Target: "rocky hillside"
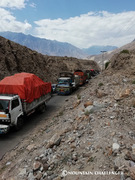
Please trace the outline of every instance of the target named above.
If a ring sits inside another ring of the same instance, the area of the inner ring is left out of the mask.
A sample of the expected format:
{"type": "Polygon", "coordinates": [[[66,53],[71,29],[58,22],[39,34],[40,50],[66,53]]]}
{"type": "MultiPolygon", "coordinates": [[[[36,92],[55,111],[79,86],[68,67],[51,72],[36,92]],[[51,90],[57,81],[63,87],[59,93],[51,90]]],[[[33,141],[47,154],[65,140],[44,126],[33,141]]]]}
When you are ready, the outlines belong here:
{"type": "Polygon", "coordinates": [[[127,49],[120,52],[121,53],[115,53],[117,54],[113,55],[110,61],[110,63],[107,69],[109,73],[110,71],[111,73],[111,71],[115,73],[116,72],[120,72],[122,75],[122,72],[125,76],[134,75],[135,75],[135,48],[134,50],[132,46],[131,50],[130,47],[128,51],[127,49]]]}
{"type": "Polygon", "coordinates": [[[125,49],[130,50],[134,50],[135,48],[135,41],[132,41],[132,42],[123,46],[112,51],[109,51],[99,55],[93,56],[89,56],[88,59],[96,61],[101,67],[103,62],[104,62],[104,63],[108,61],[110,61],[110,60],[114,54],[121,52],[123,50],[127,50],[125,49]]]}
{"type": "Polygon", "coordinates": [[[43,55],[31,50],[26,47],[13,42],[2,37],[0,37],[0,79],[4,78],[6,76],[14,74],[20,72],[26,72],[33,73],[38,76],[45,81],[51,81],[52,83],[56,82],[57,79],[60,71],[69,71],[74,72],[74,70],[79,69],[86,69],[88,68],[99,69],[98,65],[94,61],[84,60],[80,60],[75,58],[69,57],[63,57],[51,56],[43,55]]]}
{"type": "Polygon", "coordinates": [[[24,138],[12,151],[6,153],[0,164],[0,176],[2,180],[64,180],[135,180],[135,76],[134,72],[135,66],[135,51],[133,50],[127,52],[119,53],[113,56],[107,69],[96,77],[90,80],[88,84],[83,88],[79,89],[76,94],[73,94],[67,98],[65,102],[60,109],[47,120],[39,124],[34,130],[29,137],[24,138]]]}

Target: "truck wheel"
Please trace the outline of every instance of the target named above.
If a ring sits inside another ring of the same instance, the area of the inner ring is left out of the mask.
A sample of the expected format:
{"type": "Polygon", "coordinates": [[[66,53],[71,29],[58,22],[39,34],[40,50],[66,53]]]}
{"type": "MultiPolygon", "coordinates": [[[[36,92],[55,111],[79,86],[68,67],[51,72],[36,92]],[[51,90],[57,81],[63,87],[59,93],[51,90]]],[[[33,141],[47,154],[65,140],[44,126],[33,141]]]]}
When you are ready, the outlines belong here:
{"type": "Polygon", "coordinates": [[[70,89],[70,93],[69,94],[71,95],[73,91],[74,90],[70,89]]]}
{"type": "Polygon", "coordinates": [[[17,131],[21,129],[23,127],[24,121],[22,117],[19,117],[17,120],[17,124],[15,126],[15,130],[17,131]]]}
{"type": "Polygon", "coordinates": [[[38,107],[38,112],[40,113],[44,113],[46,109],[46,104],[44,103],[42,104],[38,107]]]}

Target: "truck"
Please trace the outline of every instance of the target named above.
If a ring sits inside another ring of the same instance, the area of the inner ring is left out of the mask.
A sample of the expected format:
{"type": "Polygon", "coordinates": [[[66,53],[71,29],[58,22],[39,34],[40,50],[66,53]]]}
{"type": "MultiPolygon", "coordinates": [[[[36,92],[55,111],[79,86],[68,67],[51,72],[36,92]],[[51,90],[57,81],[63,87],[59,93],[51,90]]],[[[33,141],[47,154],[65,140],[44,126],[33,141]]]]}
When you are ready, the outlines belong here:
{"type": "Polygon", "coordinates": [[[79,76],[77,75],[75,75],[71,72],[61,72],[59,75],[57,86],[56,90],[58,95],[66,95],[70,94],[79,87],[79,76]]]}
{"type": "Polygon", "coordinates": [[[11,127],[15,127],[16,130],[20,130],[22,128],[24,121],[25,117],[36,111],[40,112],[40,113],[44,112],[46,107],[46,103],[48,102],[51,97],[51,83],[42,81],[39,77],[31,73],[27,73],[23,72],[22,73],[18,73],[14,75],[5,77],[5,78],[0,81],[0,134],[5,134],[9,131],[11,127]]]}
{"type": "Polygon", "coordinates": [[[86,82],[88,82],[91,78],[91,71],[89,70],[85,70],[85,71],[87,75],[86,82]]]}
{"type": "Polygon", "coordinates": [[[74,73],[74,75],[78,75],[79,76],[80,84],[79,82],[80,86],[86,83],[87,78],[88,80],[87,73],[84,71],[80,70],[76,70],[74,73]]]}
{"type": "Polygon", "coordinates": [[[96,69],[94,70],[95,69],[90,69],[91,76],[95,76],[99,74],[100,72],[100,71],[96,69]]]}

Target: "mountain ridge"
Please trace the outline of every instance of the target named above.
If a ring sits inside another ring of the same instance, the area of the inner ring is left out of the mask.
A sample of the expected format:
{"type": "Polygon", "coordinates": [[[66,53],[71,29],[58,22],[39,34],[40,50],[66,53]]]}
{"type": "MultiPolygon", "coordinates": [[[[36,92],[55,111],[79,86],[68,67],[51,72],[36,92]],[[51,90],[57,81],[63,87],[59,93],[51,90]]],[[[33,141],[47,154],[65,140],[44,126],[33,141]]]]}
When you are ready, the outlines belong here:
{"type": "Polygon", "coordinates": [[[90,55],[96,55],[101,54],[101,51],[111,51],[118,48],[117,46],[112,46],[108,45],[104,46],[100,46],[96,45],[98,46],[94,45],[96,46],[92,46],[88,48],[83,48],[82,50],[86,53],[90,55]]]}
{"type": "Polygon", "coordinates": [[[7,31],[8,32],[0,32],[0,35],[5,38],[20,44],[29,48],[45,55],[56,56],[63,56],[80,58],[85,59],[89,56],[92,55],[96,55],[101,53],[101,50],[104,50],[108,51],[113,50],[117,48],[116,46],[109,46],[111,45],[103,46],[92,46],[88,48],[85,48],[81,49],[69,43],[65,42],[60,42],[55,40],[51,40],[43,38],[36,37],[31,35],[30,34],[26,35],[22,33],[19,33],[7,31]]]}
{"type": "Polygon", "coordinates": [[[100,67],[107,62],[110,61],[110,60],[114,55],[115,54],[119,53],[123,50],[129,50],[129,51],[134,49],[135,45],[135,40],[133,40],[133,41],[125,45],[124,45],[121,47],[114,50],[105,52],[97,55],[93,55],[89,56],[88,57],[89,60],[93,60],[97,62],[100,66],[100,67]]]}
{"type": "Polygon", "coordinates": [[[82,59],[87,57],[87,54],[86,54],[80,49],[68,43],[60,42],[55,40],[51,40],[35,37],[29,34],[30,35],[26,35],[22,33],[17,33],[6,31],[8,32],[0,32],[0,35],[5,38],[20,44],[21,45],[25,46],[29,48],[45,55],[56,56],[66,56],[71,57],[82,58],[82,59]]]}

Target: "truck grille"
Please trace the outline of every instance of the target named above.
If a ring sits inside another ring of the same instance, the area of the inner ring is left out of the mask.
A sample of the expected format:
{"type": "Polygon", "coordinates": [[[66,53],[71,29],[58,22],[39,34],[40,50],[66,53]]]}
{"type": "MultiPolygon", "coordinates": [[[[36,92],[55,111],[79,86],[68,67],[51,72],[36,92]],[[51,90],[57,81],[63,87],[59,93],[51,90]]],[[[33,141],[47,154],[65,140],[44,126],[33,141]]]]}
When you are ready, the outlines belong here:
{"type": "Polygon", "coordinates": [[[10,119],[0,119],[0,124],[7,125],[9,125],[11,123],[10,119]]]}

